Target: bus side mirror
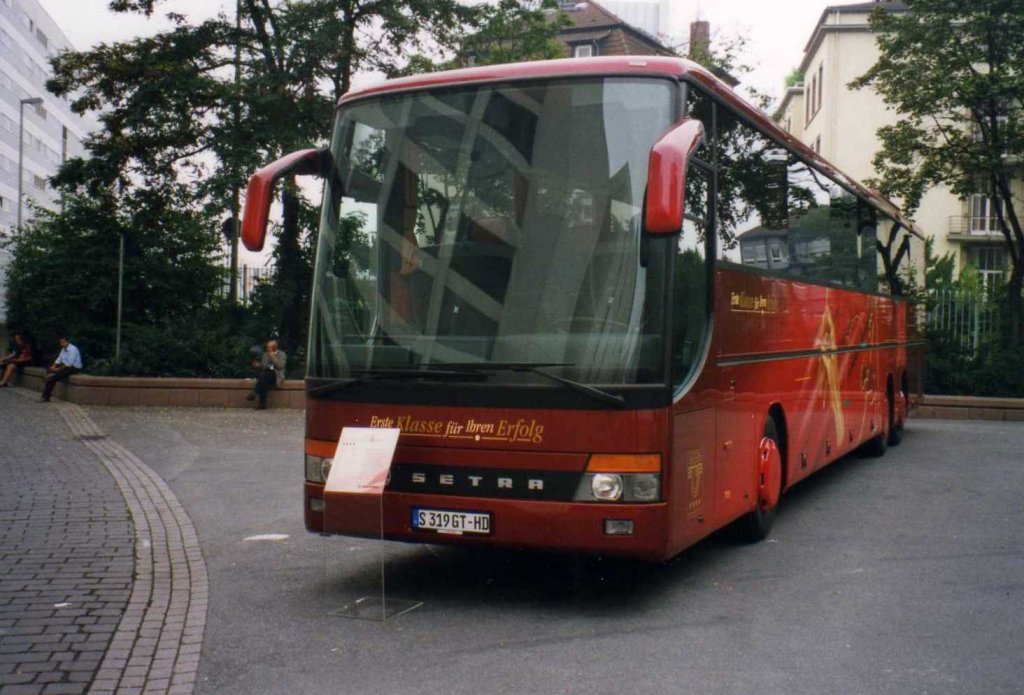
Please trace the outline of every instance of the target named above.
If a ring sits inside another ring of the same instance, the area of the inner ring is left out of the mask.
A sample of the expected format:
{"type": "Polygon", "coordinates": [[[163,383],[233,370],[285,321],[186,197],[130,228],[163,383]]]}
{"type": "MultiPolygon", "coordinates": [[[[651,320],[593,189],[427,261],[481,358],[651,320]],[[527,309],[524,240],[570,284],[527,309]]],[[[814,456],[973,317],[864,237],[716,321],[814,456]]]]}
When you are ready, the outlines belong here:
{"type": "Polygon", "coordinates": [[[700,121],[692,119],[682,121],[666,133],[650,150],[644,225],[646,233],[657,235],[677,234],[682,229],[684,206],[685,179],[688,160],[704,138],[704,128],[700,121]]]}
{"type": "Polygon", "coordinates": [[[251,251],[262,251],[264,244],[270,207],[276,182],[283,177],[294,175],[312,175],[326,177],[332,165],[332,159],[329,149],[305,149],[284,156],[257,171],[249,180],[246,192],[246,198],[241,229],[241,238],[246,248],[251,251]]]}

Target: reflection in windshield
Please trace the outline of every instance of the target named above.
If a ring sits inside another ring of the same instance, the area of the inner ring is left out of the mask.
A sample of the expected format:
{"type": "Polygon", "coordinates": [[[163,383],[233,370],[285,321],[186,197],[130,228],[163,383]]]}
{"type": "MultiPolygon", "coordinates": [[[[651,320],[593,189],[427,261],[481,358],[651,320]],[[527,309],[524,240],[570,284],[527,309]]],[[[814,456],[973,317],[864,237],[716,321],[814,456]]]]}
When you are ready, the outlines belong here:
{"type": "Polygon", "coordinates": [[[650,147],[671,124],[673,85],[659,80],[589,79],[426,92],[362,101],[343,111],[337,125],[333,145],[339,182],[327,189],[318,251],[310,364],[311,376],[344,377],[361,370],[461,363],[541,363],[557,365],[545,371],[589,383],[659,382],[663,379],[664,329],[658,289],[639,262],[641,213],[650,147]]]}

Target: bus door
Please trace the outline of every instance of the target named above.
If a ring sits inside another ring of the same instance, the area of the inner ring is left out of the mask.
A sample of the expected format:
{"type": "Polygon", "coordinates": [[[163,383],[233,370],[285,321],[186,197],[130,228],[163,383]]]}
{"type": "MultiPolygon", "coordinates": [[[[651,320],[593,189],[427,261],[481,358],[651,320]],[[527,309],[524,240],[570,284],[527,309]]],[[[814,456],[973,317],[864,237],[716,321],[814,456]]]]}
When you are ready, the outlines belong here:
{"type": "Polygon", "coordinates": [[[752,405],[737,394],[746,387],[740,380],[741,372],[739,367],[722,367],[718,376],[721,399],[715,409],[716,454],[717,458],[715,496],[718,520],[733,519],[750,510],[754,493],[756,455],[762,423],[757,422],[752,405]]]}

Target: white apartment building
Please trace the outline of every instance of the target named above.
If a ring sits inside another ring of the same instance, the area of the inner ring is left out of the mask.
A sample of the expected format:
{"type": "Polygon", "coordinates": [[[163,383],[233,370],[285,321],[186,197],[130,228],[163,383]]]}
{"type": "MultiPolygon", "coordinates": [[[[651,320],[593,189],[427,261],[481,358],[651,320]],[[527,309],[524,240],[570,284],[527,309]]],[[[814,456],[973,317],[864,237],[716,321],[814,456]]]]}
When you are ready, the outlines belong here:
{"type": "MultiPolygon", "coordinates": [[[[72,113],[66,100],[58,98],[46,91],[45,82],[49,76],[49,58],[71,46],[65,36],[36,0],[0,0],[0,236],[14,233],[17,217],[19,138],[19,111],[23,111],[22,222],[33,219],[33,206],[55,209],[60,205],[57,195],[48,185],[48,177],[53,176],[64,159],[83,154],[82,140],[91,128],[90,122],[72,113]],[[44,101],[38,106],[22,105],[20,101],[39,97],[44,101]]],[[[9,253],[0,249],[0,325],[6,320],[3,280],[9,253]]]]}
{"type": "MultiPolygon", "coordinates": [[[[776,121],[785,129],[848,174],[861,181],[874,176],[873,157],[881,147],[876,134],[879,127],[897,122],[899,114],[887,108],[879,94],[872,89],[852,90],[846,85],[867,72],[879,56],[874,33],[870,30],[869,15],[879,5],[879,1],[826,7],[804,49],[804,56],[799,68],[804,77],[803,84],[788,89],[775,115],[776,121]]],[[[964,201],[945,188],[937,187],[927,192],[913,220],[934,240],[935,253],[939,256],[952,251],[958,269],[969,263],[977,267],[986,279],[1004,275],[1009,263],[1002,236],[995,225],[990,201],[982,193],[964,201]]],[[[903,2],[882,0],[891,12],[904,12],[908,9],[903,2]]]]}

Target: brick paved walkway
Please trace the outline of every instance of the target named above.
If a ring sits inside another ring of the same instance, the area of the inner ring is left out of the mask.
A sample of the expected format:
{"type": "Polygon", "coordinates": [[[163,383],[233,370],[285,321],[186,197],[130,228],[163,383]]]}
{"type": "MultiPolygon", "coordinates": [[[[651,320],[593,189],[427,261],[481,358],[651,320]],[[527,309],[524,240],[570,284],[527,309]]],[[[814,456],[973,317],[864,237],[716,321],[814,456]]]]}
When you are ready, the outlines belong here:
{"type": "Polygon", "coordinates": [[[207,606],[207,576],[196,533],[185,512],[163,481],[129,451],[105,437],[80,407],[65,403],[37,404],[12,388],[0,393],[0,632],[0,695],[78,693],[166,693],[186,695],[192,692],[199,659],[207,606]]]}

